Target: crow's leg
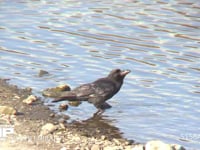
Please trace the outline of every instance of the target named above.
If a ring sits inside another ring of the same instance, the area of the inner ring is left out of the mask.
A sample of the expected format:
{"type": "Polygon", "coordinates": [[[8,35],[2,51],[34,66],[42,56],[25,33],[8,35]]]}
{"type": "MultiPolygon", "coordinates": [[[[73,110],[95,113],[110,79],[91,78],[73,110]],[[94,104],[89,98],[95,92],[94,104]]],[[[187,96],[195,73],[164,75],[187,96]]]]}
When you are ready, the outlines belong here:
{"type": "Polygon", "coordinates": [[[98,105],[100,104],[96,104],[95,107],[99,110],[93,115],[95,116],[100,115],[106,111],[104,110],[111,108],[112,106],[105,102],[105,103],[98,105]]]}
{"type": "Polygon", "coordinates": [[[93,117],[98,116],[99,116],[105,112],[105,109],[98,109],[96,113],[94,113],[93,117]]]}

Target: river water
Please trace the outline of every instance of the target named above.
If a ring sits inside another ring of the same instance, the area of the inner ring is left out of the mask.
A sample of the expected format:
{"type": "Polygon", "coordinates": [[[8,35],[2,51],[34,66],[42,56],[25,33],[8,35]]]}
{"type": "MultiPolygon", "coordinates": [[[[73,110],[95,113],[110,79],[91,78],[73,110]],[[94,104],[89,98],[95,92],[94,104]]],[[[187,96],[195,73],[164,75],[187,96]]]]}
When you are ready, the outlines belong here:
{"type": "MultiPolygon", "coordinates": [[[[0,78],[10,78],[12,83],[16,84],[22,87],[32,87],[36,94],[41,95],[41,91],[46,88],[56,86],[67,82],[72,88],[84,83],[91,82],[98,78],[106,76],[113,68],[129,69],[132,71],[126,78],[123,86],[120,92],[110,100],[108,101],[113,107],[105,112],[102,117],[114,126],[120,129],[124,137],[132,139],[141,142],[154,139],[160,139],[166,142],[182,144],[189,149],[199,149],[200,145],[200,50],[200,2],[197,0],[154,0],[150,1],[144,0],[113,0],[109,1],[105,0],[84,0],[80,1],[74,0],[0,0],[0,78]],[[39,70],[45,70],[51,74],[43,77],[38,77],[39,70]]],[[[92,105],[84,103],[77,107],[70,107],[66,113],[76,120],[83,120],[91,117],[96,110],[92,105]]],[[[51,109],[57,110],[58,104],[51,109]]],[[[46,103],[50,103],[51,99],[46,99],[46,103]]]]}

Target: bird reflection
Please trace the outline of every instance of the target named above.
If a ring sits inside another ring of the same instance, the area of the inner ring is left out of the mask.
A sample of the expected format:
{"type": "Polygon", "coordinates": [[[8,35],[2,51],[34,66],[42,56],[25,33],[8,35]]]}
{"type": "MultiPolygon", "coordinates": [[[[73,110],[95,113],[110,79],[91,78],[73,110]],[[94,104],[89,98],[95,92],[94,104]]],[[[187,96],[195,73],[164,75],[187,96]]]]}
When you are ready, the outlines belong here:
{"type": "Polygon", "coordinates": [[[94,114],[91,118],[84,120],[80,122],[75,121],[71,123],[72,127],[77,130],[80,134],[85,136],[92,137],[101,138],[102,136],[102,135],[108,139],[118,138],[122,138],[122,134],[118,128],[111,124],[115,120],[111,120],[109,119],[105,117],[107,116],[103,116],[100,114],[94,114]]]}

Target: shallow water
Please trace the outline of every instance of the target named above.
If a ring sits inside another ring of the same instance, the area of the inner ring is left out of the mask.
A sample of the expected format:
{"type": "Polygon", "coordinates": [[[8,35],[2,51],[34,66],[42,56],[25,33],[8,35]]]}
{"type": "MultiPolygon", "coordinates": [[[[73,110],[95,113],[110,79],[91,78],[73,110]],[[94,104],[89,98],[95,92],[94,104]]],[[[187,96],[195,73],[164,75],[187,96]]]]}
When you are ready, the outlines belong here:
{"type": "MultiPolygon", "coordinates": [[[[128,75],[120,92],[114,97],[109,102],[113,107],[105,112],[103,116],[108,120],[112,120],[112,125],[120,129],[124,137],[134,139],[141,142],[153,139],[160,139],[168,142],[181,144],[190,149],[198,149],[200,146],[200,113],[199,109],[200,105],[200,47],[200,2],[196,0],[182,0],[172,1],[152,0],[154,1],[120,0],[107,1],[89,0],[80,1],[72,0],[58,1],[54,0],[14,1],[6,0],[0,2],[0,78],[10,78],[12,83],[25,87],[33,87],[35,93],[40,95],[42,90],[48,87],[52,87],[64,83],[68,83],[71,87],[75,87],[83,83],[91,82],[100,77],[106,76],[111,69],[116,68],[131,69],[132,73],[128,75]],[[48,71],[50,75],[42,77],[38,77],[38,73],[40,69],[48,71]]],[[[84,103],[77,107],[71,107],[66,113],[70,115],[73,119],[80,120],[89,119],[96,110],[91,104],[84,103]]],[[[57,110],[58,104],[51,109],[57,110]]],[[[46,103],[50,103],[50,99],[46,99],[46,103]]]]}

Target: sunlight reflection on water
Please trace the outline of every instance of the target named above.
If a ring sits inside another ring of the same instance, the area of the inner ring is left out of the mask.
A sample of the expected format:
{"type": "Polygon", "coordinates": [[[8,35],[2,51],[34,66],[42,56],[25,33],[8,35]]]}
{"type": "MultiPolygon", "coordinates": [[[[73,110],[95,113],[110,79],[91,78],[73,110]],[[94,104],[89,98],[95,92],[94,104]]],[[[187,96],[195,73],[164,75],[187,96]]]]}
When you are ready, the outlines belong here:
{"type": "MultiPolygon", "coordinates": [[[[56,1],[52,0],[48,1],[42,1],[31,1],[27,2],[21,1],[5,1],[1,2],[0,16],[1,20],[0,28],[1,32],[0,37],[0,60],[1,68],[0,72],[2,78],[12,78],[11,82],[24,87],[28,86],[33,87],[35,93],[40,94],[41,90],[50,87],[63,83],[67,83],[74,87],[83,83],[90,82],[100,77],[107,75],[110,70],[114,68],[126,68],[132,70],[132,73],[127,76],[124,85],[119,94],[109,101],[113,108],[106,111],[105,116],[114,120],[113,125],[117,126],[123,132],[125,137],[133,138],[139,141],[144,141],[157,138],[174,143],[179,143],[190,148],[200,148],[199,141],[192,140],[188,142],[180,140],[180,134],[196,134],[199,130],[199,94],[200,53],[199,49],[200,45],[199,30],[200,29],[199,12],[200,4],[196,1],[163,1],[159,0],[149,1],[126,0],[110,1],[56,1]],[[50,71],[50,76],[39,78],[37,75],[40,69],[50,71]]],[[[95,108],[87,103],[83,103],[80,107],[70,108],[67,113],[74,119],[85,119],[95,112],[95,108]]],[[[52,109],[57,110],[57,105],[52,109]]]]}

